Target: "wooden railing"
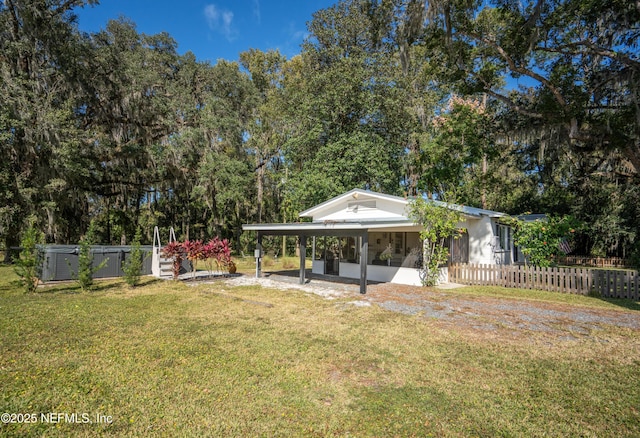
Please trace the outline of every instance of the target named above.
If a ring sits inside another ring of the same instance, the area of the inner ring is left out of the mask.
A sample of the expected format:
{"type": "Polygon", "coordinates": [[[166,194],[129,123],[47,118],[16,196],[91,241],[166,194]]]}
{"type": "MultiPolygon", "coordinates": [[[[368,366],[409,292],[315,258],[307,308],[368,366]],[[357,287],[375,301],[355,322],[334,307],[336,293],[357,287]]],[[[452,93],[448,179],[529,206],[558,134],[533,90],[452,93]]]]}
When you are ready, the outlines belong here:
{"type": "Polygon", "coordinates": [[[449,282],[470,285],[487,285],[540,290],[587,295],[592,294],[606,298],[623,298],[635,300],[640,300],[640,277],[637,271],[621,270],[606,270],[582,268],[544,268],[532,266],[512,265],[493,265],[451,264],[448,270],[449,282]]]}

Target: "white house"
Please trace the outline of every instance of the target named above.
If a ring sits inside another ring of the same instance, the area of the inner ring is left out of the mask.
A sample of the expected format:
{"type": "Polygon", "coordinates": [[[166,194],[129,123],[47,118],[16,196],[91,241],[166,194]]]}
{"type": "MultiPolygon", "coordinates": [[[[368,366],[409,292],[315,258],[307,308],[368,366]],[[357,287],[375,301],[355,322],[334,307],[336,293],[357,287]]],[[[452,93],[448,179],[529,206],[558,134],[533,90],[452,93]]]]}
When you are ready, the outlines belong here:
{"type": "MultiPolygon", "coordinates": [[[[354,189],[300,213],[300,218],[311,218],[310,222],[283,224],[245,224],[242,229],[257,232],[257,248],[261,251],[263,235],[297,235],[300,242],[300,282],[305,283],[305,256],[308,238],[312,238],[312,273],[360,279],[360,292],[365,294],[367,280],[414,285],[422,285],[419,270],[422,245],[419,238],[420,225],[408,218],[409,199],[358,189],[354,189]]],[[[499,222],[507,214],[471,207],[441,203],[461,212],[463,219],[458,226],[467,230],[463,237],[451,241],[450,247],[451,261],[485,264],[510,264],[518,253],[513,250],[510,227],[499,222]]],[[[441,272],[441,281],[447,282],[447,271],[444,267],[441,272]]]]}

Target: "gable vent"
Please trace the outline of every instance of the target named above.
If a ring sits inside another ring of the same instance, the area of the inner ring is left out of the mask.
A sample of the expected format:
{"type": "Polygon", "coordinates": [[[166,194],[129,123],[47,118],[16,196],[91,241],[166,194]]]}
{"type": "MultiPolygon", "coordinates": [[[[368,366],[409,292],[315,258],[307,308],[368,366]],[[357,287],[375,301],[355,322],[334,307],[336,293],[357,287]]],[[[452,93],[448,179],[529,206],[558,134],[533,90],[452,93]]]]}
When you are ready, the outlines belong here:
{"type": "Polygon", "coordinates": [[[376,207],[376,203],[375,199],[370,201],[365,201],[349,202],[347,207],[347,211],[356,212],[361,209],[375,209],[376,207]]]}

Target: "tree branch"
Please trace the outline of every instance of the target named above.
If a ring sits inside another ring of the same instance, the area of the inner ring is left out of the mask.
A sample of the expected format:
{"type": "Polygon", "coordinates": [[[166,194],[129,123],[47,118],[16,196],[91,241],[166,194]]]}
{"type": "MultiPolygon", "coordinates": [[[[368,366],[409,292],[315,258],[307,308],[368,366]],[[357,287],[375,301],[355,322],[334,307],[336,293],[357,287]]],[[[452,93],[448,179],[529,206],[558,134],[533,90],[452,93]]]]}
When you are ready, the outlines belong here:
{"type": "Polygon", "coordinates": [[[535,118],[540,119],[544,118],[544,115],[540,113],[530,111],[524,108],[516,103],[512,100],[507,97],[492,90],[486,88],[485,92],[489,95],[499,100],[517,112],[524,115],[535,118]]]}
{"type": "Polygon", "coordinates": [[[495,49],[498,53],[507,63],[511,71],[533,78],[549,89],[558,103],[563,107],[567,105],[566,101],[559,90],[545,77],[526,68],[519,66],[515,62],[504,49],[495,42],[487,39],[478,34],[462,31],[460,33],[487,45],[495,49]]]}
{"type": "Polygon", "coordinates": [[[619,61],[628,66],[634,69],[640,70],[640,62],[623,53],[599,46],[588,40],[583,40],[557,46],[556,48],[540,46],[535,49],[538,50],[550,53],[557,53],[575,55],[577,49],[584,47],[588,48],[593,53],[605,57],[619,61]],[[568,50],[562,50],[564,49],[570,49],[568,50]]]}

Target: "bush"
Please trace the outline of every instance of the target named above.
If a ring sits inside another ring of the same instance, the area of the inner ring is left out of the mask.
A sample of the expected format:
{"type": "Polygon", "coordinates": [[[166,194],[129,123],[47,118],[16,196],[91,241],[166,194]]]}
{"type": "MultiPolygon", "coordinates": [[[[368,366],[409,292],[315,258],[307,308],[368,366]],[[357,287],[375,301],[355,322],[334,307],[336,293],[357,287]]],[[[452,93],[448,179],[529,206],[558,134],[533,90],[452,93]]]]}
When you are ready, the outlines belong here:
{"type": "Polygon", "coordinates": [[[143,261],[142,252],[140,248],[140,241],[141,239],[140,228],[136,233],[133,241],[130,255],[123,263],[122,269],[124,274],[124,280],[132,288],[138,285],[140,281],[143,265],[143,261]]]}
{"type": "Polygon", "coordinates": [[[168,244],[162,248],[162,256],[168,258],[172,259],[172,265],[173,279],[176,280],[178,279],[180,272],[181,265],[185,255],[185,250],[181,242],[173,241],[168,244]]]}
{"type": "Polygon", "coordinates": [[[295,268],[299,266],[299,261],[297,258],[289,257],[282,257],[282,268],[285,269],[291,269],[295,268]]]}
{"type": "Polygon", "coordinates": [[[92,221],[87,232],[81,240],[79,244],[78,267],[78,272],[76,273],[71,272],[73,277],[79,285],[82,291],[86,291],[90,290],[93,284],[93,274],[107,265],[108,258],[95,267],[93,265],[93,256],[90,249],[94,243],[95,235],[95,226],[93,221],[92,221]]]}
{"type": "Polygon", "coordinates": [[[262,266],[265,267],[270,267],[274,266],[275,262],[272,257],[268,256],[264,256],[263,258],[262,256],[262,266]]]}
{"type": "Polygon", "coordinates": [[[39,246],[44,240],[44,235],[31,224],[28,229],[24,232],[20,245],[22,249],[18,257],[15,261],[15,265],[14,269],[19,278],[18,282],[24,289],[26,293],[35,292],[42,272],[42,263],[43,251],[39,246]]]}
{"type": "Polygon", "coordinates": [[[559,255],[563,255],[562,247],[563,243],[570,247],[570,245],[573,240],[576,230],[580,228],[581,224],[571,216],[550,216],[544,220],[538,220],[526,222],[517,218],[513,218],[508,221],[514,229],[514,243],[519,247],[526,258],[526,263],[536,266],[543,267],[548,267],[555,263],[555,258],[559,255]]]}

